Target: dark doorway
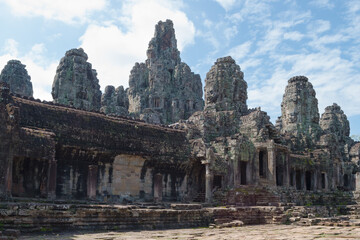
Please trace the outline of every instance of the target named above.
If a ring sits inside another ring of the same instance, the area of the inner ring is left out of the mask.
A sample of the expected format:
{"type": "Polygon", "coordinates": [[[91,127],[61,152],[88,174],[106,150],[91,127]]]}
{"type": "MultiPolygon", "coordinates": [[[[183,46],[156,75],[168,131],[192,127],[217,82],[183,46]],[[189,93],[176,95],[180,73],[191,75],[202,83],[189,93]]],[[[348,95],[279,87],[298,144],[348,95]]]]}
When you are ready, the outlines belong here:
{"type": "Polygon", "coordinates": [[[349,186],[349,178],[348,174],[344,174],[343,177],[343,185],[345,189],[346,187],[346,190],[349,186]]]}
{"type": "Polygon", "coordinates": [[[48,162],[41,160],[26,158],[13,158],[12,181],[12,195],[19,197],[46,197],[47,192],[48,170],[48,162]]]}
{"type": "Polygon", "coordinates": [[[259,176],[263,178],[266,178],[267,160],[267,156],[266,151],[262,150],[259,153],[259,176]]]}
{"type": "Polygon", "coordinates": [[[241,185],[246,185],[247,183],[246,179],[247,177],[246,172],[247,174],[247,162],[243,161],[240,161],[240,165],[241,177],[241,185]]]}
{"type": "Polygon", "coordinates": [[[306,171],[305,175],[306,183],[306,190],[312,190],[312,173],[310,171],[306,171]]]}
{"type": "Polygon", "coordinates": [[[302,188],[301,173],[301,171],[300,170],[296,170],[296,188],[297,190],[301,190],[302,188]]]}
{"type": "Polygon", "coordinates": [[[222,176],[220,175],[215,175],[213,181],[213,188],[221,188],[222,186],[222,176]]]}
{"type": "Polygon", "coordinates": [[[284,171],[283,166],[279,165],[281,166],[276,166],[276,182],[277,186],[283,186],[284,171]]]}
{"type": "Polygon", "coordinates": [[[294,186],[294,170],[291,170],[290,173],[290,186],[294,186]]]}

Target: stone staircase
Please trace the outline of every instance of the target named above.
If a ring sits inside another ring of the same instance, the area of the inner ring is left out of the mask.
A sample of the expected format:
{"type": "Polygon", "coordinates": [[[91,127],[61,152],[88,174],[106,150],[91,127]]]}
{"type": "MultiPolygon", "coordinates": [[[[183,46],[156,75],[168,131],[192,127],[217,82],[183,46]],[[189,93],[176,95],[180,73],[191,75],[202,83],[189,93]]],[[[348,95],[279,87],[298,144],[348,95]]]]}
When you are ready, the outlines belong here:
{"type": "Polygon", "coordinates": [[[276,194],[270,191],[266,188],[261,186],[248,185],[244,185],[222,193],[218,191],[214,195],[214,199],[218,204],[223,205],[248,206],[282,206],[284,205],[276,194]]]}
{"type": "Polygon", "coordinates": [[[194,197],[192,201],[195,202],[205,202],[205,197],[206,197],[204,192],[201,192],[199,193],[194,197]]]}
{"type": "Polygon", "coordinates": [[[266,206],[254,206],[250,207],[249,206],[245,207],[233,207],[227,208],[221,207],[213,209],[213,213],[214,221],[215,225],[221,225],[226,223],[230,223],[235,221],[239,221],[244,222],[242,223],[246,225],[253,224],[275,224],[284,223],[287,218],[284,207],[266,206]]]}
{"type": "Polygon", "coordinates": [[[352,226],[360,227],[360,205],[343,205],[341,206],[330,207],[328,206],[310,206],[312,207],[300,206],[292,207],[287,213],[289,222],[295,225],[306,226],[320,225],[325,226],[354,227],[352,226]]]}

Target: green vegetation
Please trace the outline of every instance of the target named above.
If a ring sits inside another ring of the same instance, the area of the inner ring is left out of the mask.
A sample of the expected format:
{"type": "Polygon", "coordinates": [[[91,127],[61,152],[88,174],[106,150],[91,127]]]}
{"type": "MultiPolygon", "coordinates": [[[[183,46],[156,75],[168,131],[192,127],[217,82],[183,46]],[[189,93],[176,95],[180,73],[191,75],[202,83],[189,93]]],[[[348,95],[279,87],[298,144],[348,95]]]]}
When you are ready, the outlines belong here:
{"type": "Polygon", "coordinates": [[[42,232],[51,232],[54,230],[52,228],[48,227],[41,227],[40,230],[42,232]]]}

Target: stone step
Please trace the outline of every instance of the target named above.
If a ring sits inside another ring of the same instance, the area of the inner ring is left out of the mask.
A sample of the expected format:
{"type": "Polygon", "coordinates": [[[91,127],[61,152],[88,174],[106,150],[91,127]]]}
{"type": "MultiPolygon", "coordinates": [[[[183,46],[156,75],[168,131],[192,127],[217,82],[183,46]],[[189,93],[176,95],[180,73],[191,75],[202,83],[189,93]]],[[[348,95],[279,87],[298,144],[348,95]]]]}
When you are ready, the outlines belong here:
{"type": "Polygon", "coordinates": [[[206,197],[205,193],[199,193],[193,198],[193,202],[205,202],[205,195],[206,197]]]}
{"type": "Polygon", "coordinates": [[[218,218],[214,220],[214,222],[216,225],[226,223],[230,223],[228,222],[234,221],[230,218],[223,217],[225,218],[218,218]]]}

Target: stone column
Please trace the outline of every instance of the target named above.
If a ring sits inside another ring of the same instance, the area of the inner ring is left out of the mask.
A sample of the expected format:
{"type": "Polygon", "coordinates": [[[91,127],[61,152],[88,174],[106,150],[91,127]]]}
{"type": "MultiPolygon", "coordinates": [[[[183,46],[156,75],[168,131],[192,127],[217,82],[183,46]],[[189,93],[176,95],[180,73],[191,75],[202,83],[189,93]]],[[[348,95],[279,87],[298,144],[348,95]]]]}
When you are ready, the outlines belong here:
{"type": "Polygon", "coordinates": [[[303,170],[301,170],[301,186],[302,190],[306,190],[306,186],[305,175],[305,171],[303,170]]]}
{"type": "Polygon", "coordinates": [[[211,202],[212,200],[212,175],[211,170],[209,165],[211,165],[208,163],[206,164],[205,165],[206,169],[205,182],[205,198],[206,202],[211,202]]]}
{"type": "Polygon", "coordinates": [[[296,180],[296,171],[294,168],[292,178],[293,187],[296,189],[297,189],[296,180]]]}
{"type": "Polygon", "coordinates": [[[318,171],[314,171],[313,174],[312,179],[313,177],[313,189],[311,190],[316,191],[318,188],[318,171]]]}
{"type": "Polygon", "coordinates": [[[162,174],[158,173],[154,175],[154,201],[157,202],[161,202],[162,200],[162,189],[163,191],[162,181],[163,179],[162,174]]]}
{"type": "Polygon", "coordinates": [[[96,197],[97,178],[98,166],[96,165],[89,165],[88,168],[87,186],[87,195],[89,199],[95,199],[96,197]]]}
{"type": "Polygon", "coordinates": [[[13,158],[12,156],[10,157],[11,156],[7,157],[7,165],[5,179],[5,196],[7,197],[11,197],[12,189],[12,176],[13,162],[13,158]]]}
{"type": "Polygon", "coordinates": [[[355,190],[356,192],[360,192],[360,172],[356,172],[355,177],[355,190]]]}
{"type": "Polygon", "coordinates": [[[260,150],[258,149],[256,149],[255,159],[254,166],[254,179],[255,185],[258,185],[260,180],[259,167],[259,154],[260,150]]]}
{"type": "Polygon", "coordinates": [[[272,141],[272,145],[271,146],[267,148],[268,154],[268,169],[267,174],[269,182],[273,184],[274,185],[276,185],[276,156],[275,149],[272,141]]]}
{"type": "Polygon", "coordinates": [[[49,161],[48,173],[47,192],[47,198],[50,199],[55,199],[56,197],[56,187],[57,169],[57,161],[54,159],[53,159],[49,161]]]}
{"type": "Polygon", "coordinates": [[[285,165],[284,182],[284,186],[289,187],[290,185],[290,168],[289,157],[289,153],[287,152],[285,152],[285,165]]]}

